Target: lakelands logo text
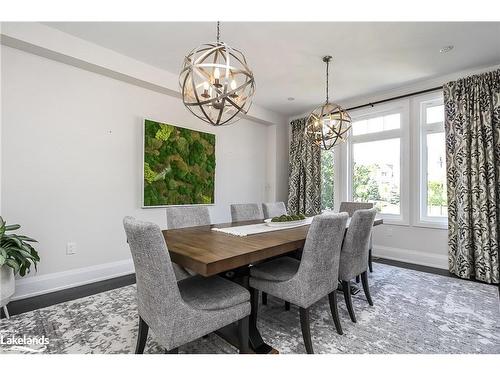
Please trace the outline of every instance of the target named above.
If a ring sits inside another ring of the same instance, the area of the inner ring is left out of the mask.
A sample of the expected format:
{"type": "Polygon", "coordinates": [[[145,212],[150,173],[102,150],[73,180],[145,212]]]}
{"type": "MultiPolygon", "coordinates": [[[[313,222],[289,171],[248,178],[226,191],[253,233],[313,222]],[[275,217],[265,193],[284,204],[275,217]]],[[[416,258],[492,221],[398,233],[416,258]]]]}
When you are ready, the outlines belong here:
{"type": "Polygon", "coordinates": [[[38,345],[49,345],[49,340],[46,336],[34,337],[30,337],[25,335],[21,336],[14,336],[16,335],[6,336],[0,335],[0,345],[13,345],[17,346],[38,345]]]}

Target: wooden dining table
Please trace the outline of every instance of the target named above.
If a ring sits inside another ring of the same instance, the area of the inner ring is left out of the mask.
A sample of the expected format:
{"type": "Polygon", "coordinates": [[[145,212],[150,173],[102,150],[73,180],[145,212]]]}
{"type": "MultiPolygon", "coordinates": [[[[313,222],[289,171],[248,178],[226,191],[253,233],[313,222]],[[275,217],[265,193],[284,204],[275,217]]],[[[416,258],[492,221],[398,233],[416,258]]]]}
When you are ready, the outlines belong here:
{"type": "MultiPolygon", "coordinates": [[[[224,228],[262,223],[263,220],[228,223],[177,229],[162,230],[172,261],[201,275],[207,277],[218,275],[231,278],[248,289],[249,268],[254,264],[278,256],[293,252],[303,248],[309,227],[306,225],[263,233],[254,234],[242,237],[212,230],[212,228],[224,228]]],[[[279,353],[276,349],[265,343],[257,327],[256,319],[250,319],[250,347],[256,353],[279,353]]],[[[237,338],[234,327],[229,326],[216,332],[232,344],[237,346],[237,338]]],[[[374,226],[382,224],[382,219],[376,218],[374,226]]],[[[349,219],[346,230],[349,224],[349,219]]]]}

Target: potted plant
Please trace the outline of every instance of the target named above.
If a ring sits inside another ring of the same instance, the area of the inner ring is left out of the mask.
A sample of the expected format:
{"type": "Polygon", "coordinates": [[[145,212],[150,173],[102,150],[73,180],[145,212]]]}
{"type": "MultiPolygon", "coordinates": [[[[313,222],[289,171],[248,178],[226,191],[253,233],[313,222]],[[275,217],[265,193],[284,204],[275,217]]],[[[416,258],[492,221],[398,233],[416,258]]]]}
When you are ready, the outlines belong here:
{"type": "Polygon", "coordinates": [[[32,265],[36,268],[37,264],[40,260],[39,256],[37,252],[30,243],[38,241],[26,236],[6,232],[18,230],[21,226],[17,224],[11,225],[7,225],[0,215],[0,307],[3,306],[7,317],[8,317],[6,306],[15,291],[15,286],[14,277],[16,273],[24,277],[29,272],[32,265]]]}

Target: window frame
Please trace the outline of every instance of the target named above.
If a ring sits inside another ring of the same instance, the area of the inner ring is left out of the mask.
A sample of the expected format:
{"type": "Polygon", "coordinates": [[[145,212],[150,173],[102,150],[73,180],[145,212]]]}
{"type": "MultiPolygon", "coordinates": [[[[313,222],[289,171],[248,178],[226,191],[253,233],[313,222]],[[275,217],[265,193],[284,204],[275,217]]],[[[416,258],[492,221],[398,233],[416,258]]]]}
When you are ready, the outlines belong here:
{"type": "Polygon", "coordinates": [[[444,100],[442,92],[437,92],[414,98],[415,118],[414,117],[415,126],[414,138],[415,138],[417,154],[415,159],[417,163],[416,190],[417,203],[415,209],[414,226],[442,229],[447,229],[448,225],[448,217],[427,216],[427,154],[426,150],[427,142],[427,134],[434,134],[444,132],[444,122],[437,122],[429,124],[426,123],[427,112],[427,108],[444,104],[444,100]]]}
{"type": "Polygon", "coordinates": [[[353,193],[352,189],[353,167],[353,149],[355,144],[398,138],[400,139],[400,215],[383,213],[377,214],[388,224],[409,226],[410,198],[410,176],[409,119],[409,111],[410,103],[408,99],[404,99],[378,105],[374,108],[367,108],[354,111],[350,114],[353,123],[362,120],[399,113],[400,115],[400,128],[358,135],[352,135],[352,128],[346,145],[347,162],[346,169],[346,185],[347,199],[352,201],[353,193]]]}

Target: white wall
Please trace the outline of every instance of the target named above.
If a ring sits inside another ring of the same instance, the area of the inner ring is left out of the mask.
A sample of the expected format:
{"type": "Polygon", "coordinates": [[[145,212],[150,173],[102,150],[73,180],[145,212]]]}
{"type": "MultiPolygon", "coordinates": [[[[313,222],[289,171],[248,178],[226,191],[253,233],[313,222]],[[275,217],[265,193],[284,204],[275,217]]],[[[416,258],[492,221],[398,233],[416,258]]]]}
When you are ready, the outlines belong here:
{"type": "MultiPolygon", "coordinates": [[[[2,45],[2,168],[1,191],[2,215],[12,223],[22,223],[23,232],[39,240],[38,248],[42,259],[37,276],[41,281],[59,274],[71,279],[66,271],[116,262],[131,259],[121,223],[124,215],[131,215],[166,226],[165,209],[141,209],[142,125],[144,117],[217,134],[216,205],[210,208],[213,221],[224,222],[230,219],[229,204],[235,202],[259,202],[274,199],[282,193],[287,181],[277,181],[276,177],[284,174],[275,170],[282,164],[284,141],[276,142],[276,133],[286,133],[286,126],[260,124],[243,119],[233,126],[218,128],[210,127],[190,114],[179,99],[147,89],[8,47],[2,45]],[[77,254],[66,256],[66,242],[77,242],[77,254]],[[268,168],[268,160],[274,160],[272,172],[268,168]]],[[[22,290],[26,280],[19,282],[22,290]]]]}
{"type": "Polygon", "coordinates": [[[274,198],[275,201],[282,201],[286,203],[288,198],[289,148],[289,141],[288,126],[284,118],[282,126],[274,126],[268,128],[269,135],[268,142],[268,147],[274,151],[270,153],[272,158],[269,161],[268,168],[269,180],[275,180],[276,182],[275,186],[269,192],[269,196],[274,198]]]}

